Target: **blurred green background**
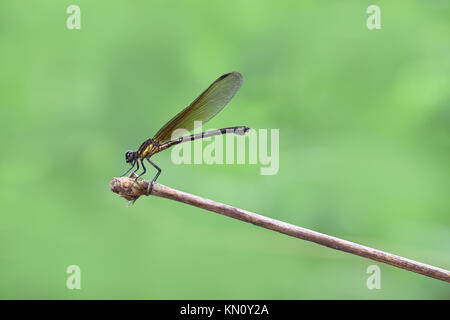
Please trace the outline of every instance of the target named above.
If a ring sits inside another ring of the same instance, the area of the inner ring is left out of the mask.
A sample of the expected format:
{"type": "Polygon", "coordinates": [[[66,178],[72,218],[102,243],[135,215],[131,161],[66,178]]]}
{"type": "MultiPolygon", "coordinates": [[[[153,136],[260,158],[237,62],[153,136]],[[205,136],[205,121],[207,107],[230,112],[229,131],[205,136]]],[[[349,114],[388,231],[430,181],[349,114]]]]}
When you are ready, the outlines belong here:
{"type": "Polygon", "coordinates": [[[51,299],[318,299],[371,299],[450,298],[450,287],[446,283],[293,238],[162,198],[141,198],[132,207],[109,190],[110,179],[126,171],[124,151],[137,148],[222,73],[239,70],[244,76],[243,86],[231,103],[206,128],[216,128],[237,125],[280,130],[280,169],[277,175],[261,176],[259,165],[173,165],[168,151],[153,158],[163,170],[159,183],[288,222],[440,267],[450,269],[450,126],[450,4],[446,1],[194,1],[26,1],[8,0],[0,2],[0,128],[2,135],[0,165],[0,298],[51,299]],[[81,266],[81,290],[66,289],[66,268],[73,264],[81,266]],[[372,4],[381,5],[381,30],[366,29],[367,7],[372,4]],[[67,7],[73,3],[81,7],[81,30],[66,29],[67,7]],[[366,267],[375,264],[381,267],[381,290],[368,290],[366,267]]]}

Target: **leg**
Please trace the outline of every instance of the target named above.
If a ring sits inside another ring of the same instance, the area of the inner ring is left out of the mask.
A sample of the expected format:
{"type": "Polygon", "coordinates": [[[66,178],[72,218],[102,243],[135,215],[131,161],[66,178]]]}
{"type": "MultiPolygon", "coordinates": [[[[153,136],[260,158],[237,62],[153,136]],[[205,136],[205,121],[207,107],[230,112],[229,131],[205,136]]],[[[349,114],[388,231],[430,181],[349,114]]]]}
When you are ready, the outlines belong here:
{"type": "Polygon", "coordinates": [[[155,164],[151,161],[152,160],[147,159],[150,164],[158,171],[154,178],[152,180],[149,184],[147,191],[147,195],[149,195],[151,192],[153,187],[153,183],[156,181],[160,174],[162,170],[155,164]]]}
{"type": "Polygon", "coordinates": [[[133,173],[129,175],[131,176],[136,173],[139,169],[139,163],[140,162],[136,161],[137,168],[132,172],[133,173]]]}
{"type": "MultiPolygon", "coordinates": [[[[129,168],[131,169],[128,169],[125,173],[121,175],[121,177],[125,176],[125,175],[129,173],[127,172],[130,172],[134,167],[137,162],[138,161],[135,161],[131,164],[133,165],[129,168]]],[[[138,167],[139,169],[139,164],[138,167]]]]}
{"type": "Polygon", "coordinates": [[[142,169],[143,167],[143,172],[136,177],[135,182],[136,182],[138,181],[138,177],[139,178],[146,173],[146,169],[143,162],[143,159],[139,160],[141,161],[142,169]]]}

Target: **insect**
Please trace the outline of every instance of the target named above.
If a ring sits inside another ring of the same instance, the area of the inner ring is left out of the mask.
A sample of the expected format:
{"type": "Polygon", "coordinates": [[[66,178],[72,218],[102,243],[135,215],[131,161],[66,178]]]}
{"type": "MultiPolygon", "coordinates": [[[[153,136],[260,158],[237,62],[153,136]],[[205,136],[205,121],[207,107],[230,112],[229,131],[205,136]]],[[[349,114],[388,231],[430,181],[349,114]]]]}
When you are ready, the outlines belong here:
{"type": "Polygon", "coordinates": [[[168,122],[151,138],[143,142],[137,151],[126,151],[125,156],[126,162],[132,166],[123,176],[130,172],[136,165],[137,167],[132,174],[136,173],[139,169],[141,164],[143,171],[136,177],[135,182],[147,171],[143,161],[146,160],[158,171],[148,186],[147,194],[150,194],[154,183],[161,173],[161,169],[153,162],[150,159],[153,155],[180,143],[209,137],[222,134],[233,133],[239,135],[243,135],[251,129],[246,126],[239,126],[207,131],[170,140],[174,131],[178,129],[184,129],[191,132],[195,127],[194,121],[200,121],[204,124],[219,113],[233,97],[240,88],[242,81],[242,75],[238,72],[233,72],[222,75],[215,81],[197,98],[187,107],[180,112],[168,122]]]}

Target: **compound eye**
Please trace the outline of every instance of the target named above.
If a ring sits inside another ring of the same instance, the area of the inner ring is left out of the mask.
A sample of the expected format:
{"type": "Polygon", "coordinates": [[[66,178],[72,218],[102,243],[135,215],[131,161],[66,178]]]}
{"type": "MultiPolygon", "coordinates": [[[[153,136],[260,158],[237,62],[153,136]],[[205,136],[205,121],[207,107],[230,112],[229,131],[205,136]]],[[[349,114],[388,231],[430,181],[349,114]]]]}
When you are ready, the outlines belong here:
{"type": "Polygon", "coordinates": [[[131,159],[131,152],[129,151],[127,151],[125,155],[126,160],[128,163],[131,159]]]}

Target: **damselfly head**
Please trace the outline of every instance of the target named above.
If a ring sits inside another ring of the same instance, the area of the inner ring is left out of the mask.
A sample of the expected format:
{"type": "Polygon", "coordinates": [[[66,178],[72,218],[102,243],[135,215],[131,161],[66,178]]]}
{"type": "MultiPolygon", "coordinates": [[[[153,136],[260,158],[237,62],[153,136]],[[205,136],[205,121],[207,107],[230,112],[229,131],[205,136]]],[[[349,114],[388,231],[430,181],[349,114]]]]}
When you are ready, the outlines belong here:
{"type": "Polygon", "coordinates": [[[135,161],[136,160],[137,152],[131,151],[132,150],[125,152],[125,158],[127,163],[131,163],[135,161]]]}

